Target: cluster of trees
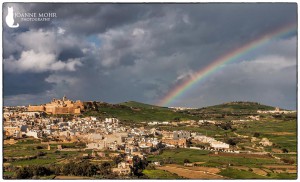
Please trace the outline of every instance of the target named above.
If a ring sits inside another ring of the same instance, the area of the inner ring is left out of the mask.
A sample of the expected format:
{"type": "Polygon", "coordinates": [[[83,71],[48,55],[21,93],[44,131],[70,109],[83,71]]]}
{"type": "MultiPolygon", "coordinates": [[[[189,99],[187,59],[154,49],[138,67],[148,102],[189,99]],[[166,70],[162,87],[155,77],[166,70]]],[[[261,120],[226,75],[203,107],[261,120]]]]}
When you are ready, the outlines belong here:
{"type": "MultiPolygon", "coordinates": [[[[31,166],[18,168],[16,171],[16,179],[33,179],[37,178],[41,176],[58,175],[62,175],[83,176],[108,179],[114,179],[119,177],[118,175],[113,173],[111,169],[113,165],[119,164],[123,160],[122,156],[116,158],[114,158],[113,163],[105,162],[98,165],[90,163],[86,160],[79,162],[69,161],[71,162],[61,165],[50,165],[46,166],[38,165],[33,165],[31,166]]],[[[145,175],[141,172],[148,166],[148,161],[137,156],[133,156],[133,164],[131,168],[132,174],[131,172],[131,177],[136,177],[141,178],[145,175]]]]}
{"type": "Polygon", "coordinates": [[[84,108],[87,110],[98,111],[98,105],[96,101],[92,101],[94,102],[84,102],[84,108]]]}
{"type": "Polygon", "coordinates": [[[111,170],[111,164],[107,162],[105,162],[99,165],[92,164],[87,161],[83,161],[78,163],[72,161],[68,163],[63,165],[54,165],[48,166],[34,165],[26,167],[22,167],[16,170],[16,178],[19,179],[30,179],[34,178],[38,176],[61,175],[66,175],[83,176],[87,176],[89,177],[97,175],[101,176],[103,178],[115,178],[115,177],[111,170]]]}
{"type": "Polygon", "coordinates": [[[148,165],[148,161],[140,158],[141,157],[135,156],[133,158],[133,165],[131,169],[132,171],[132,175],[139,177],[143,176],[144,174],[142,172],[147,166],[148,165]]]}
{"type": "Polygon", "coordinates": [[[35,166],[24,167],[17,169],[16,174],[16,178],[19,179],[30,179],[34,177],[35,176],[47,176],[53,174],[53,171],[52,171],[48,168],[47,167],[34,165],[35,166]]]}
{"type": "MultiPolygon", "coordinates": [[[[72,162],[68,163],[63,166],[59,169],[55,169],[57,170],[56,173],[59,173],[65,175],[83,176],[92,176],[97,174],[97,172],[100,168],[103,169],[97,165],[91,164],[87,161],[85,161],[83,162],[78,163],[72,162]]],[[[109,174],[109,171],[108,172],[109,174]]]]}
{"type": "Polygon", "coordinates": [[[160,165],[169,164],[173,164],[174,162],[173,158],[169,157],[168,158],[164,158],[159,160],[159,162],[162,164],[160,165]]]}
{"type": "Polygon", "coordinates": [[[224,130],[230,130],[235,131],[236,129],[235,127],[234,129],[231,122],[224,122],[220,124],[217,124],[215,125],[223,129],[224,130]]]}

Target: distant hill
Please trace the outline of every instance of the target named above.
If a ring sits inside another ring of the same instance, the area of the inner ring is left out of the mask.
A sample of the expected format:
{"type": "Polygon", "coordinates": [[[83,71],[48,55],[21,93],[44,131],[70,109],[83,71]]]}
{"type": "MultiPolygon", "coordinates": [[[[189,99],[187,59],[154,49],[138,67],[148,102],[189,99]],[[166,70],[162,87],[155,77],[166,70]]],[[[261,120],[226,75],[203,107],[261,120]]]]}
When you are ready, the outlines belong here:
{"type": "Polygon", "coordinates": [[[134,101],[126,101],[128,102],[119,103],[119,105],[123,105],[125,106],[137,108],[141,108],[154,109],[152,108],[159,109],[168,109],[167,107],[163,107],[147,104],[134,101]]]}
{"type": "Polygon", "coordinates": [[[222,113],[231,112],[235,113],[246,112],[246,113],[253,112],[257,113],[257,110],[273,110],[276,108],[274,107],[265,105],[255,102],[247,102],[240,101],[236,102],[230,102],[212,106],[204,107],[196,110],[199,111],[207,113],[222,113]]]}
{"type": "Polygon", "coordinates": [[[186,113],[181,113],[175,112],[171,109],[165,107],[161,107],[132,101],[122,103],[118,104],[112,104],[101,102],[85,102],[84,104],[86,109],[83,114],[87,116],[97,116],[101,118],[110,117],[115,117],[120,119],[124,121],[132,121],[136,122],[147,121],[173,121],[195,119],[199,118],[186,113]]]}
{"type": "Polygon", "coordinates": [[[115,117],[120,119],[124,121],[132,121],[136,122],[147,121],[174,121],[187,120],[194,119],[192,120],[207,119],[218,119],[225,120],[237,118],[241,117],[245,117],[248,115],[257,114],[257,110],[273,110],[276,108],[269,106],[254,102],[230,102],[212,106],[205,107],[197,109],[177,111],[170,108],[157,106],[138,102],[132,101],[125,102],[117,104],[111,104],[103,102],[93,102],[86,102],[84,103],[86,110],[83,114],[89,116],[97,116],[102,118],[109,117],[115,117]]]}

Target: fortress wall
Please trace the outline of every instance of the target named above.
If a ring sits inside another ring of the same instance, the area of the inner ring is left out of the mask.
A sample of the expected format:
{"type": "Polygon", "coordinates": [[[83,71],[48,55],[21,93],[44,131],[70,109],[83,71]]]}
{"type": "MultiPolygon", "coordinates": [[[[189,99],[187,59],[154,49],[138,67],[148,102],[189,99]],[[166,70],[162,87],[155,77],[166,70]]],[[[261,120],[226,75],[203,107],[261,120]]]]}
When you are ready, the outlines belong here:
{"type": "Polygon", "coordinates": [[[29,106],[28,109],[28,111],[35,112],[41,112],[45,111],[45,107],[43,106],[29,106]]]}
{"type": "Polygon", "coordinates": [[[78,109],[74,109],[74,114],[80,114],[81,112],[80,108],[76,108],[78,109]]]}
{"type": "Polygon", "coordinates": [[[42,111],[46,112],[50,114],[80,114],[83,109],[84,111],[84,106],[83,102],[79,101],[74,102],[70,100],[65,100],[65,98],[62,100],[53,99],[52,102],[45,104],[47,105],[34,106],[30,106],[28,107],[28,111],[33,111],[37,112],[38,111],[42,111]]]}
{"type": "Polygon", "coordinates": [[[69,112],[68,108],[69,109],[68,107],[56,107],[55,110],[56,111],[52,114],[68,114],[69,112]]]}
{"type": "Polygon", "coordinates": [[[45,111],[48,113],[54,113],[55,111],[55,107],[53,106],[46,106],[45,109],[46,107],[45,111]]]}

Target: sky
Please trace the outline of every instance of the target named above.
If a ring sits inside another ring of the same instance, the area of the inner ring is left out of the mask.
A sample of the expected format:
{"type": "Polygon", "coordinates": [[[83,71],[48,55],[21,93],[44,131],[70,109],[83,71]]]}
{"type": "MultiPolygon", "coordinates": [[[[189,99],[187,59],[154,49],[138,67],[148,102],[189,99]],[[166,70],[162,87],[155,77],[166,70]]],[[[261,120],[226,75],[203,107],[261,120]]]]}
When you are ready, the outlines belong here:
{"type": "MultiPolygon", "coordinates": [[[[151,104],[157,104],[177,86],[194,76],[196,72],[206,67],[219,57],[287,24],[297,24],[297,3],[236,3],[156,4],[76,4],[42,3],[4,3],[3,8],[3,96],[4,106],[38,104],[47,103],[53,98],[61,98],[65,95],[72,100],[92,101],[102,101],[112,103],[118,103],[128,101],[136,101],[151,104]],[[56,13],[56,17],[52,17],[49,21],[24,21],[19,17],[24,13],[56,13]],[[8,7],[14,7],[14,24],[19,24],[18,28],[10,28],[6,23],[6,17],[8,13],[8,7]]],[[[204,80],[196,84],[167,106],[197,107],[198,108],[233,101],[251,101],[287,109],[296,109],[297,101],[297,31],[286,36],[272,40],[257,49],[242,56],[237,60],[227,64],[204,80]]]]}

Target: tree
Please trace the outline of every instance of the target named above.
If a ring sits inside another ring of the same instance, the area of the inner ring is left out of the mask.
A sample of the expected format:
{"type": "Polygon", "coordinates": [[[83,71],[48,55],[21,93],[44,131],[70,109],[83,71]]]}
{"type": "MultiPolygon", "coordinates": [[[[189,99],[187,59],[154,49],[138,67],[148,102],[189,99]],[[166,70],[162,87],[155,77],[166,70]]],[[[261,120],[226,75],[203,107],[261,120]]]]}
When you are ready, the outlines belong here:
{"type": "Polygon", "coordinates": [[[234,146],[239,142],[235,139],[231,138],[230,137],[227,141],[228,144],[234,146]]]}
{"type": "Polygon", "coordinates": [[[142,171],[147,167],[148,163],[146,160],[142,160],[140,157],[136,156],[134,156],[133,159],[133,165],[132,169],[133,175],[137,176],[139,177],[143,175],[142,171]]]}

